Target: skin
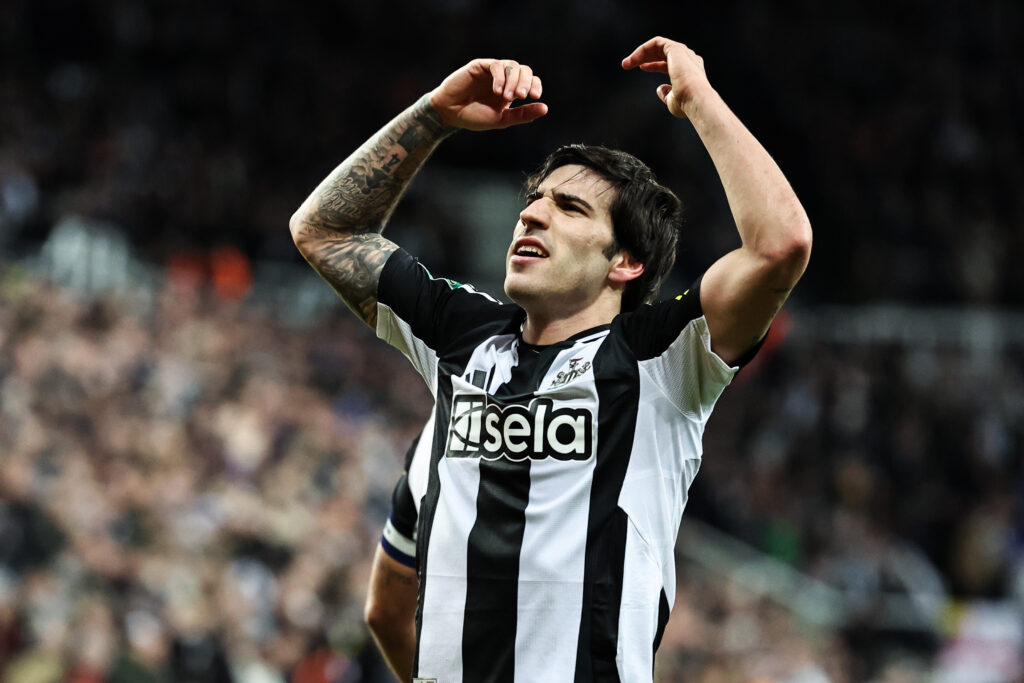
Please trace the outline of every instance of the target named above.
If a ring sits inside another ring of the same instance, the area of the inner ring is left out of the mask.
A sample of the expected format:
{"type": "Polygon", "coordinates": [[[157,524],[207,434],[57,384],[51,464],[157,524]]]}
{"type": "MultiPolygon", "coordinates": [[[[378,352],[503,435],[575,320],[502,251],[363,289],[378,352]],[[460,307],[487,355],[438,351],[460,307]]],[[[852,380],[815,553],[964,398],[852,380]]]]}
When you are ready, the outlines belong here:
{"type": "Polygon", "coordinates": [[[388,665],[400,681],[411,681],[416,642],[415,623],[418,583],[416,571],[394,560],[378,546],[373,562],[364,616],[374,638],[388,665]]]}

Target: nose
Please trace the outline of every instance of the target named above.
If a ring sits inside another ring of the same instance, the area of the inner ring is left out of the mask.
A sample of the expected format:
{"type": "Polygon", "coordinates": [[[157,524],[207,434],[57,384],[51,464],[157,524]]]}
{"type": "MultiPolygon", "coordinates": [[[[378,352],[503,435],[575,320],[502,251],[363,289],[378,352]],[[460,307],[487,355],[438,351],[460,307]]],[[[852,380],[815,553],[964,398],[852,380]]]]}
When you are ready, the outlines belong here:
{"type": "Polygon", "coordinates": [[[549,213],[548,202],[546,198],[542,197],[533,201],[524,208],[520,213],[519,217],[524,226],[528,228],[532,228],[547,229],[549,218],[549,213]]]}

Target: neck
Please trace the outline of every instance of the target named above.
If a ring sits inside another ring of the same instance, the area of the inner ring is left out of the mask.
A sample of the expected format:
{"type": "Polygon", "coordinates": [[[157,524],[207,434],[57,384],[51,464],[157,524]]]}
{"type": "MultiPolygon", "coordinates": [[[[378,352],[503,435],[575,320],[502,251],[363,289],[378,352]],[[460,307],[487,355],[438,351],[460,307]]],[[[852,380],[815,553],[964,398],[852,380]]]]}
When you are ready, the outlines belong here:
{"type": "Polygon", "coordinates": [[[523,327],[522,336],[526,343],[536,345],[549,345],[563,341],[585,330],[609,323],[620,312],[618,307],[600,306],[590,308],[568,316],[553,317],[534,312],[527,312],[527,317],[523,327]]]}

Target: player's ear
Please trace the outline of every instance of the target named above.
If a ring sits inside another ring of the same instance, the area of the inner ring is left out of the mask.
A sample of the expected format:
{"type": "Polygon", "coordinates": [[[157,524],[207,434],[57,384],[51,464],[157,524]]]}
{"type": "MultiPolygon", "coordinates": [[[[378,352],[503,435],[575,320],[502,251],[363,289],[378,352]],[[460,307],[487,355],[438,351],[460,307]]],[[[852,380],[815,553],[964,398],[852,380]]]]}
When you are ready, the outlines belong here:
{"type": "Polygon", "coordinates": [[[644,271],[644,264],[635,259],[627,250],[621,250],[611,259],[611,266],[608,277],[611,282],[619,284],[623,284],[640,277],[644,271]]]}

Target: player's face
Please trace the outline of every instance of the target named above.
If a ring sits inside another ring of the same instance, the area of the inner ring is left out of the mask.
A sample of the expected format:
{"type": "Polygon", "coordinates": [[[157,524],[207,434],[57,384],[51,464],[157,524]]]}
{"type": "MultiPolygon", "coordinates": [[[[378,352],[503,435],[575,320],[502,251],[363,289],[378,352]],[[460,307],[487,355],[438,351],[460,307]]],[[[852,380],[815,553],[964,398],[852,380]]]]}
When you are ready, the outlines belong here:
{"type": "Polygon", "coordinates": [[[604,252],[613,241],[613,227],[609,210],[615,191],[603,178],[583,166],[569,165],[554,169],[527,199],[507,254],[505,288],[506,294],[514,301],[528,310],[541,310],[571,314],[593,302],[607,285],[611,262],[604,252]]]}

